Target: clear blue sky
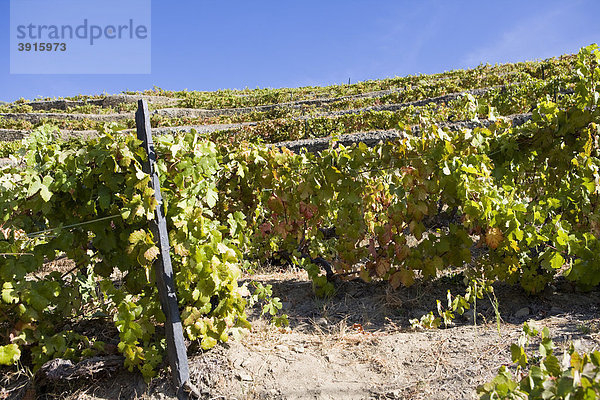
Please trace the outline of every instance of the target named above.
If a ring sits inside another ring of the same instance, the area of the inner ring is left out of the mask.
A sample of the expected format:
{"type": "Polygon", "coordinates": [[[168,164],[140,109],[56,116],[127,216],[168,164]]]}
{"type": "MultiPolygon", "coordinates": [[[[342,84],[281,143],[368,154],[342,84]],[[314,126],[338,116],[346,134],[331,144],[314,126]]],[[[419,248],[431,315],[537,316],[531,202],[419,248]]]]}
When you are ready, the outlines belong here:
{"type": "Polygon", "coordinates": [[[0,100],[12,101],[18,98],[55,97],[149,89],[156,86],[166,89],[215,90],[221,88],[290,87],[331,84],[404,75],[441,72],[452,69],[474,67],[481,63],[498,63],[539,59],[575,52],[582,46],[600,42],[600,0],[444,1],[423,0],[419,1],[354,1],[350,0],[254,1],[152,0],[152,75],[10,75],[9,70],[9,0],[0,0],[0,71],[0,100]]]}

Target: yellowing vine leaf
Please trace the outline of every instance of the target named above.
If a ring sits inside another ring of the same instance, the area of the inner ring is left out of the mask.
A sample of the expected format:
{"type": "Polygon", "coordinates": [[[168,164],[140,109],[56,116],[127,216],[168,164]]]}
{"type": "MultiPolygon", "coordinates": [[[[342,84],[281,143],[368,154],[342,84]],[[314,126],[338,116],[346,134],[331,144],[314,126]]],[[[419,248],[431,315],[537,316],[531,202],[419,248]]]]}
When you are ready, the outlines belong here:
{"type": "Polygon", "coordinates": [[[389,271],[391,264],[390,266],[390,261],[387,259],[378,259],[377,264],[375,269],[378,277],[382,277],[389,271]]]}
{"type": "Polygon", "coordinates": [[[359,275],[362,280],[366,282],[370,282],[371,280],[370,273],[369,275],[369,270],[363,267],[363,268],[360,269],[359,275]]]}
{"type": "Polygon", "coordinates": [[[152,261],[157,257],[160,252],[159,248],[157,246],[153,246],[149,248],[144,252],[144,258],[148,261],[152,261]]]}
{"type": "Polygon", "coordinates": [[[403,269],[393,274],[390,278],[390,285],[396,290],[401,284],[407,287],[412,285],[414,282],[414,274],[412,270],[403,269]]]}
{"type": "Polygon", "coordinates": [[[133,232],[129,235],[129,241],[132,245],[136,245],[142,242],[145,242],[147,235],[145,231],[141,229],[133,232]]]}
{"type": "Polygon", "coordinates": [[[189,255],[189,251],[186,249],[184,245],[180,243],[177,243],[173,245],[173,249],[174,253],[180,256],[185,256],[189,255]]]}
{"type": "Polygon", "coordinates": [[[492,248],[490,249],[495,249],[499,246],[503,239],[503,234],[502,232],[499,228],[495,227],[494,228],[490,228],[488,229],[485,237],[485,241],[488,247],[492,248]]]}

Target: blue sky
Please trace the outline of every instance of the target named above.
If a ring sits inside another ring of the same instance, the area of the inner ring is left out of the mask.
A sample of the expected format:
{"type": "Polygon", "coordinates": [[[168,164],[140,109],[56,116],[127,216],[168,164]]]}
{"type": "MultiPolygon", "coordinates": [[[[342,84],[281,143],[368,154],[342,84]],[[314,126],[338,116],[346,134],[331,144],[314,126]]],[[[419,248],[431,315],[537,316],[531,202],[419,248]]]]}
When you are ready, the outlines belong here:
{"type": "Polygon", "coordinates": [[[11,75],[9,65],[9,0],[0,0],[0,67],[0,100],[12,101],[18,98],[55,97],[149,89],[156,86],[166,89],[214,90],[222,88],[289,87],[343,83],[396,76],[441,72],[452,69],[474,67],[481,63],[499,63],[540,59],[575,52],[582,46],[600,42],[600,0],[560,1],[433,1],[354,1],[350,0],[254,1],[152,0],[152,74],[145,75],[11,75]]]}

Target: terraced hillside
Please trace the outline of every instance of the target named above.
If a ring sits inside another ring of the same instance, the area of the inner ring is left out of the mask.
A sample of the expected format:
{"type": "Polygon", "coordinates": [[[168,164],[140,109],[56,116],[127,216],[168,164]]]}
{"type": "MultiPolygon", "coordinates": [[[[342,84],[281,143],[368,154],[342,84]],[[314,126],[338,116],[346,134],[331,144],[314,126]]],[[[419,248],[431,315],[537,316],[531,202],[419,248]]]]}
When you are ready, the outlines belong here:
{"type": "Polygon", "coordinates": [[[362,82],[350,85],[280,89],[228,90],[213,92],[182,91],[178,92],[156,89],[148,92],[29,101],[23,99],[0,107],[0,139],[9,141],[23,139],[36,126],[46,123],[56,125],[64,136],[92,136],[107,123],[114,122],[130,130],[135,127],[134,112],[139,98],[147,98],[152,112],[152,125],[156,133],[196,130],[200,133],[213,133],[208,137],[273,143],[290,140],[322,138],[335,134],[364,133],[378,131],[398,132],[401,127],[410,128],[425,120],[453,127],[460,127],[478,117],[483,124],[497,116],[506,116],[522,124],[540,99],[549,96],[556,100],[573,91],[573,55],[545,61],[494,66],[482,66],[477,69],[362,82]]]}
{"type": "Polygon", "coordinates": [[[155,90],[57,99],[21,100],[0,106],[0,252],[0,366],[0,398],[176,398],[164,359],[163,322],[151,271],[158,251],[147,225],[157,204],[140,161],[144,156],[135,137],[135,112],[139,98],[148,100],[169,229],[178,300],[190,358],[192,393],[202,398],[320,398],[427,399],[500,398],[563,389],[598,391],[597,377],[587,386],[572,376],[597,374],[599,355],[582,356],[600,344],[600,291],[600,171],[599,54],[592,46],[575,55],[535,61],[323,87],[229,90],[212,92],[155,90]],[[575,362],[555,363],[550,335],[558,348],[576,340],[569,355],[575,362]],[[537,357],[525,357],[532,348],[524,343],[541,344],[537,357]],[[503,364],[518,370],[514,378],[503,371],[494,379],[503,364]]]}

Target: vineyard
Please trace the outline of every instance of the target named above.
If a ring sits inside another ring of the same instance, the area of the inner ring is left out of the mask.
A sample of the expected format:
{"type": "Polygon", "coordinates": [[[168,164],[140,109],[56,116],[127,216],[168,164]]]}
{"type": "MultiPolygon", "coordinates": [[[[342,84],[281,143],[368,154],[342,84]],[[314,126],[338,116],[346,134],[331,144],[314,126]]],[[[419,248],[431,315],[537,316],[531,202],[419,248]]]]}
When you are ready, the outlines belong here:
{"type": "Polygon", "coordinates": [[[346,398],[403,399],[513,398],[594,399],[600,396],[600,317],[600,145],[600,50],[590,45],[578,53],[545,60],[323,87],[229,90],[213,92],[151,90],[146,92],[58,99],[20,100],[0,107],[0,398],[176,398],[166,359],[165,322],[153,269],[160,252],[149,225],[158,206],[165,209],[178,303],[195,390],[187,395],[209,398],[346,398]],[[141,97],[149,102],[163,203],[158,203],[143,164],[148,157],[135,134],[135,110],[141,97]]]}

